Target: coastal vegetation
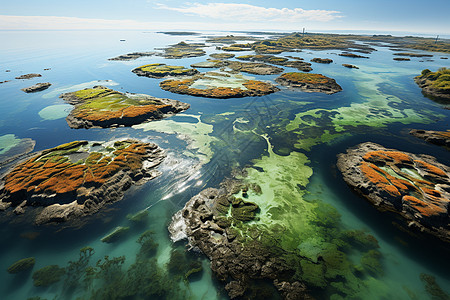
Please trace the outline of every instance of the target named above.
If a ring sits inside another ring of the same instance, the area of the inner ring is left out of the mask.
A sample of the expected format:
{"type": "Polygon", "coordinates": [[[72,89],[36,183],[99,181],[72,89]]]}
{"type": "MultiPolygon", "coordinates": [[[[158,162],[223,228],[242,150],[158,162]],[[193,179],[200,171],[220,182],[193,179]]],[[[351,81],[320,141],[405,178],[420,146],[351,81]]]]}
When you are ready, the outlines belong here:
{"type": "Polygon", "coordinates": [[[434,98],[442,99],[448,101],[450,100],[450,69],[443,67],[436,71],[434,73],[428,69],[424,69],[419,76],[415,77],[415,82],[421,87],[424,94],[430,96],[434,98]]]}

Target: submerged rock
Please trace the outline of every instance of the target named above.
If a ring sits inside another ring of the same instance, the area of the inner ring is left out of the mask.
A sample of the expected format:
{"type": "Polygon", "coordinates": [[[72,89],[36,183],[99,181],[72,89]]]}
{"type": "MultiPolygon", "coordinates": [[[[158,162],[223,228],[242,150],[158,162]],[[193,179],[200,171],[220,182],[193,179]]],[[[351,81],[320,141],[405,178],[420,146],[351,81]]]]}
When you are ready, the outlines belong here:
{"type": "Polygon", "coordinates": [[[402,224],[412,232],[429,234],[438,238],[445,242],[450,242],[450,221],[448,209],[450,201],[450,168],[437,162],[434,157],[426,155],[417,155],[383,147],[377,144],[367,142],[347,150],[347,154],[339,154],[337,165],[348,185],[365,198],[380,211],[389,211],[401,216],[402,224]]]}
{"type": "Polygon", "coordinates": [[[207,73],[196,75],[190,78],[184,79],[174,79],[162,81],[159,86],[163,89],[174,93],[187,94],[194,96],[213,98],[236,98],[254,96],[260,96],[276,92],[279,89],[270,83],[251,79],[240,74],[236,74],[229,72],[207,72],[207,73]]]}
{"type": "Polygon", "coordinates": [[[16,214],[21,214],[32,208],[36,209],[35,224],[41,224],[53,222],[58,223],[77,219],[83,216],[92,214],[98,211],[105,205],[122,199],[125,190],[134,184],[141,184],[160,175],[156,168],[166,156],[156,144],[142,142],[138,140],[127,139],[102,143],[83,141],[76,141],[39,152],[27,160],[18,164],[1,178],[0,189],[0,207],[2,211],[12,207],[16,214]]]}
{"type": "Polygon", "coordinates": [[[42,75],[40,74],[35,73],[31,73],[29,74],[25,74],[14,78],[17,79],[29,79],[37,77],[42,77],[42,75]]]}
{"type": "Polygon", "coordinates": [[[11,274],[15,274],[29,270],[35,265],[35,258],[33,257],[28,257],[30,258],[25,258],[17,261],[8,267],[7,272],[11,274]]]}
{"type": "Polygon", "coordinates": [[[339,85],[338,85],[334,79],[324,76],[320,74],[308,74],[302,73],[292,72],[290,73],[285,73],[276,79],[276,82],[288,87],[293,88],[299,88],[306,92],[321,92],[327,94],[333,94],[343,90],[339,85]]]}
{"type": "Polygon", "coordinates": [[[429,54],[413,53],[408,53],[403,52],[399,53],[395,53],[392,55],[401,56],[418,57],[432,57],[434,56],[429,54]]]}
{"type": "Polygon", "coordinates": [[[160,63],[156,63],[154,64],[150,64],[141,66],[132,70],[132,72],[138,75],[138,76],[142,76],[154,78],[161,78],[171,76],[191,76],[200,72],[194,69],[188,69],[182,66],[172,66],[160,63]]]}
{"type": "Polygon", "coordinates": [[[51,83],[47,83],[49,82],[45,83],[38,83],[32,86],[26,88],[20,89],[23,91],[27,93],[31,93],[41,91],[48,89],[51,85],[51,83]]]}
{"type": "Polygon", "coordinates": [[[70,104],[75,105],[75,107],[65,119],[71,128],[112,127],[116,127],[120,125],[127,126],[135,125],[147,121],[161,119],[186,110],[189,108],[189,104],[175,100],[152,97],[148,95],[128,93],[124,94],[102,86],[95,86],[95,87],[69,93],[62,94],[60,97],[70,104]]]}
{"type": "Polygon", "coordinates": [[[417,137],[422,139],[430,143],[435,144],[440,146],[444,146],[450,149],[450,131],[436,131],[418,130],[414,129],[410,131],[410,134],[417,137]]]}
{"type": "Polygon", "coordinates": [[[129,231],[130,227],[117,226],[111,233],[110,233],[102,238],[101,237],[101,242],[106,243],[113,243],[120,239],[129,231]]]}
{"type": "Polygon", "coordinates": [[[62,276],[66,273],[65,272],[64,268],[61,268],[57,265],[51,265],[44,267],[34,272],[32,276],[34,286],[38,287],[42,286],[45,287],[53,284],[61,280],[62,276]]]}
{"type": "Polygon", "coordinates": [[[423,70],[421,74],[414,78],[415,81],[422,90],[422,93],[426,96],[430,96],[437,99],[446,101],[450,101],[450,69],[445,68],[441,68],[437,71],[433,72],[428,69],[423,70]]]}

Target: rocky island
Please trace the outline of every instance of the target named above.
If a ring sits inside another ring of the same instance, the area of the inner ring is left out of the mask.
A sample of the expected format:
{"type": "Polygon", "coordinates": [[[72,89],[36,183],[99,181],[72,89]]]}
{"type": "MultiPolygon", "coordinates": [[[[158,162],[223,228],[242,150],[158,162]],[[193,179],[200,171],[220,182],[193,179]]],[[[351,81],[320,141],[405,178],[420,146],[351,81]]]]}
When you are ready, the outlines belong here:
{"type": "Polygon", "coordinates": [[[311,58],[311,62],[326,64],[329,64],[333,62],[333,60],[332,59],[324,58],[326,59],[318,58],[313,58],[312,60],[311,58]]]}
{"type": "Polygon", "coordinates": [[[149,64],[138,67],[131,71],[139,76],[142,76],[154,78],[161,78],[171,76],[191,76],[198,73],[198,71],[194,69],[189,69],[182,66],[172,66],[161,63],[157,63],[153,64],[149,64]]]}
{"type": "Polygon", "coordinates": [[[435,145],[444,146],[448,149],[450,150],[450,131],[440,131],[424,130],[420,130],[414,129],[410,131],[411,135],[415,136],[435,145]]]}
{"type": "Polygon", "coordinates": [[[42,75],[37,73],[29,73],[31,74],[27,74],[21,75],[17,77],[14,78],[16,79],[29,79],[37,77],[42,77],[42,75]]]}
{"type": "Polygon", "coordinates": [[[263,63],[245,62],[236,61],[220,60],[214,60],[208,59],[207,61],[203,62],[196,63],[191,65],[191,67],[198,68],[221,68],[225,67],[232,70],[236,72],[243,72],[251,74],[260,75],[267,75],[283,73],[284,69],[267,64],[263,63]]]}
{"type": "Polygon", "coordinates": [[[132,126],[150,120],[157,120],[187,110],[190,105],[176,100],[158,98],[142,94],[134,94],[128,93],[124,94],[102,86],[95,86],[95,87],[69,93],[62,94],[60,97],[70,104],[74,105],[75,107],[66,118],[67,122],[71,128],[111,127],[124,126],[132,126]]]}
{"type": "Polygon", "coordinates": [[[138,140],[127,139],[118,141],[102,142],[75,141],[39,152],[30,158],[16,165],[0,179],[0,209],[4,211],[10,208],[17,214],[22,214],[29,210],[36,224],[41,224],[54,222],[58,223],[77,219],[83,216],[95,213],[108,203],[123,199],[124,191],[134,184],[141,184],[156,177],[160,174],[155,168],[161,163],[165,156],[162,150],[155,144],[142,142],[138,140]]]}
{"type": "Polygon", "coordinates": [[[206,55],[206,52],[202,48],[207,46],[205,44],[197,43],[191,43],[191,44],[184,42],[179,43],[162,49],[157,49],[164,52],[156,54],[165,58],[170,59],[177,59],[193,57],[197,57],[206,55]]]}
{"type": "Polygon", "coordinates": [[[437,99],[446,101],[450,101],[450,70],[444,67],[435,72],[433,72],[428,69],[423,70],[420,75],[414,78],[415,82],[422,88],[422,93],[426,96],[430,96],[437,99]]]}
{"type": "Polygon", "coordinates": [[[48,82],[46,83],[38,83],[32,86],[26,88],[20,89],[23,91],[27,93],[32,93],[42,91],[48,89],[51,85],[52,84],[48,82]]]}
{"type": "Polygon", "coordinates": [[[156,52],[132,52],[134,53],[123,54],[125,55],[120,55],[116,57],[108,59],[108,60],[113,61],[128,61],[135,60],[141,57],[147,57],[152,56],[156,54],[156,52]]]}
{"type": "Polygon", "coordinates": [[[259,61],[276,65],[287,67],[295,68],[301,71],[308,72],[312,70],[310,63],[302,61],[304,59],[298,58],[294,58],[294,60],[290,60],[285,57],[280,57],[272,55],[259,54],[255,55],[245,55],[236,57],[237,59],[245,61],[259,61]]]}
{"type": "Polygon", "coordinates": [[[284,86],[291,88],[298,88],[306,92],[319,92],[327,94],[333,94],[343,90],[339,85],[338,85],[334,79],[324,76],[320,74],[310,74],[294,72],[289,73],[285,73],[274,80],[284,86]]]}
{"type": "Polygon", "coordinates": [[[207,72],[185,79],[171,79],[160,82],[160,87],[165,90],[175,93],[184,94],[188,94],[194,96],[213,98],[236,98],[266,95],[278,91],[279,89],[270,83],[254,80],[238,73],[226,72],[207,72]]]}
{"type": "Polygon", "coordinates": [[[388,211],[400,216],[400,223],[411,232],[418,234],[427,234],[438,238],[445,242],[450,242],[450,220],[448,211],[450,200],[450,168],[445,165],[438,163],[434,157],[427,155],[417,155],[392,149],[387,149],[378,144],[367,142],[347,150],[347,153],[338,155],[337,166],[341,172],[346,183],[359,194],[365,198],[380,211],[388,211]]]}

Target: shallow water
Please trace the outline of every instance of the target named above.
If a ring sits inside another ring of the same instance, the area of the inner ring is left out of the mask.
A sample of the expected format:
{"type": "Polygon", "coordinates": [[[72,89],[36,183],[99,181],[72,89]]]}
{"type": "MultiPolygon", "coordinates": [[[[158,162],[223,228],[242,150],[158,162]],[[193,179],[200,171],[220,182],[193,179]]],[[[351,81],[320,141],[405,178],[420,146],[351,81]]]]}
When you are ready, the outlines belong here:
{"type": "MultiPolygon", "coordinates": [[[[437,157],[441,163],[450,164],[450,157],[444,149],[428,144],[409,135],[408,130],[414,128],[445,130],[449,127],[450,111],[424,97],[412,79],[425,67],[434,71],[448,62],[438,58],[449,54],[434,54],[432,62],[416,58],[403,62],[393,61],[390,49],[379,47],[366,60],[338,56],[339,51],[329,50],[282,54],[302,57],[307,61],[315,57],[334,59],[331,65],[312,63],[313,71],[334,78],[343,88],[342,92],[332,95],[286,90],[260,97],[221,100],[174,94],[161,90],[158,85],[160,80],[136,76],[130,72],[133,68],[150,63],[163,63],[186,66],[206,60],[208,56],[170,61],[157,56],[125,62],[106,60],[128,52],[147,51],[184,41],[202,41],[202,37],[183,37],[141,32],[77,31],[64,32],[54,31],[2,31],[0,35],[3,44],[0,50],[0,81],[12,80],[0,85],[0,104],[2,108],[0,123],[0,155],[11,149],[20,154],[20,138],[36,140],[35,152],[78,139],[98,141],[134,137],[157,143],[168,152],[168,157],[159,168],[163,175],[140,187],[134,187],[125,194],[125,198],[93,216],[86,218],[81,228],[38,227],[10,221],[15,219],[4,214],[0,216],[2,243],[0,249],[0,270],[5,269],[16,260],[32,256],[37,259],[33,271],[48,265],[57,264],[63,267],[78,258],[79,249],[88,245],[96,250],[90,262],[95,262],[107,255],[111,258],[125,256],[123,271],[133,264],[140,247],[136,241],[145,230],[153,230],[153,239],[158,245],[154,258],[162,279],[171,278],[179,281],[171,284],[186,292],[181,298],[200,299],[227,299],[222,285],[213,278],[206,258],[198,254],[189,255],[188,261],[201,260],[205,272],[187,282],[167,271],[172,251],[184,248],[184,243],[172,244],[167,229],[172,215],[204,187],[216,187],[235,168],[256,165],[250,176],[266,181],[272,171],[277,172],[285,186],[299,184],[305,187],[302,193],[307,200],[330,204],[340,213],[343,226],[349,229],[363,229],[377,238],[383,258],[384,276],[370,281],[363,299],[415,299],[429,299],[419,276],[423,272],[434,275],[440,286],[450,292],[448,252],[428,241],[416,240],[393,226],[391,219],[379,213],[363,200],[349,191],[335,167],[336,155],[361,142],[372,141],[385,146],[415,153],[426,153],[437,157]],[[75,130],[69,128],[64,118],[68,113],[68,107],[58,96],[63,93],[95,85],[105,85],[122,92],[140,93],[160,97],[176,99],[190,104],[191,108],[186,112],[164,120],[134,126],[130,128],[75,130]],[[106,244],[99,240],[118,226],[130,226],[128,233],[116,243],[106,244]],[[52,86],[44,92],[26,94],[20,90],[38,82],[51,82],[52,86]],[[131,222],[126,216],[146,209],[149,213],[142,223],[131,222]],[[41,73],[43,77],[16,81],[14,77],[27,73],[41,73]],[[356,64],[360,70],[343,68],[342,63],[356,64]]],[[[34,287],[30,273],[15,276],[0,271],[0,294],[2,299],[24,299],[35,296],[51,299],[89,298],[90,293],[97,288],[107,289],[100,279],[95,280],[93,287],[66,292],[63,281],[47,288],[34,287]]],[[[261,80],[274,80],[275,75],[251,76],[261,80]]],[[[256,199],[263,212],[266,198],[256,199]]],[[[215,45],[204,49],[215,54],[215,45]]],[[[270,191],[270,179],[263,187],[270,191]]],[[[252,53],[239,51],[238,56],[252,53]]]]}

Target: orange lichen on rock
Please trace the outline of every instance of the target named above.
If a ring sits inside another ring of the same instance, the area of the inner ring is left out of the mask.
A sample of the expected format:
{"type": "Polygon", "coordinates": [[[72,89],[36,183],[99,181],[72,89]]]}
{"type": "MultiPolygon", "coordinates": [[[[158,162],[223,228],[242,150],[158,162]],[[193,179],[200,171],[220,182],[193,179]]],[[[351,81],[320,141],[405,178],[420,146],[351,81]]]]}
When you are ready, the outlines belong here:
{"type": "Polygon", "coordinates": [[[222,86],[222,84],[226,85],[228,82],[221,82],[221,77],[229,79],[230,75],[221,73],[219,74],[215,73],[209,77],[204,74],[195,76],[191,79],[176,80],[176,79],[162,81],[159,86],[164,90],[166,90],[174,93],[187,94],[194,96],[213,98],[235,98],[251,96],[259,96],[264,95],[278,91],[278,88],[269,83],[261,81],[238,78],[237,81],[242,83],[243,88],[239,87],[235,87],[235,83],[229,81],[230,87],[222,86]],[[218,86],[208,85],[203,88],[190,87],[197,80],[202,80],[206,79],[211,82],[218,81],[218,86]]]}
{"type": "Polygon", "coordinates": [[[447,175],[444,171],[437,167],[433,165],[428,163],[421,160],[414,160],[415,163],[418,164],[420,168],[424,169],[429,172],[436,175],[441,176],[447,177],[447,175]]]}
{"type": "Polygon", "coordinates": [[[372,151],[367,153],[363,156],[363,160],[373,162],[375,163],[384,161],[393,162],[396,164],[407,164],[411,162],[411,158],[406,154],[398,151],[385,151],[380,150],[376,151],[372,151]]]}
{"type": "Polygon", "coordinates": [[[105,183],[105,181],[118,172],[125,169],[136,170],[141,169],[143,161],[148,150],[147,144],[141,143],[130,143],[118,144],[118,149],[114,148],[113,153],[108,153],[92,152],[80,163],[70,163],[68,157],[72,154],[85,153],[89,150],[80,150],[77,144],[68,144],[45,151],[41,154],[22,163],[17,166],[3,178],[4,182],[4,191],[10,194],[21,193],[24,199],[30,198],[35,193],[50,195],[57,194],[74,193],[81,187],[85,185],[91,186],[94,185],[98,186],[105,183]],[[56,160],[62,161],[60,163],[51,162],[56,160]],[[75,148],[70,149],[71,145],[75,148]]]}
{"type": "Polygon", "coordinates": [[[371,163],[363,162],[361,162],[360,168],[364,175],[372,182],[378,185],[379,184],[389,184],[389,180],[387,180],[385,176],[384,176],[379,172],[375,170],[375,168],[379,169],[378,167],[371,163]]]}
{"type": "Polygon", "coordinates": [[[412,196],[406,195],[407,196],[403,196],[402,201],[409,207],[410,207],[417,212],[422,216],[427,217],[438,216],[444,214],[444,216],[447,212],[447,210],[441,206],[426,202],[412,196]]]}

